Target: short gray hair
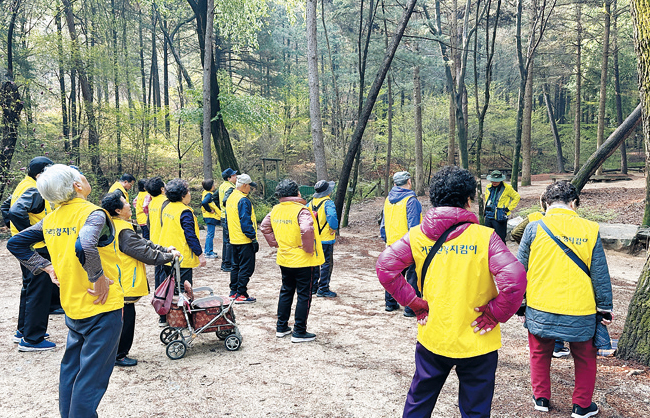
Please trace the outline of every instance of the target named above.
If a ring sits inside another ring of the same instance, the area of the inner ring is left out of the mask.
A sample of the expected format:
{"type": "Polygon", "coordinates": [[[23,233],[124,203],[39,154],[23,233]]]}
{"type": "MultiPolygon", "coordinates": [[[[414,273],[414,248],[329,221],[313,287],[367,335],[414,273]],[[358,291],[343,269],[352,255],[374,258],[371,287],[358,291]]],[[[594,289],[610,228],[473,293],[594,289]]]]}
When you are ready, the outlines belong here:
{"type": "Polygon", "coordinates": [[[73,183],[82,181],[81,177],[81,173],[77,170],[69,166],[61,164],[55,164],[45,168],[45,170],[39,177],[36,182],[38,191],[45,200],[55,204],[60,204],[71,200],[77,196],[77,192],[74,188],[73,183]]]}

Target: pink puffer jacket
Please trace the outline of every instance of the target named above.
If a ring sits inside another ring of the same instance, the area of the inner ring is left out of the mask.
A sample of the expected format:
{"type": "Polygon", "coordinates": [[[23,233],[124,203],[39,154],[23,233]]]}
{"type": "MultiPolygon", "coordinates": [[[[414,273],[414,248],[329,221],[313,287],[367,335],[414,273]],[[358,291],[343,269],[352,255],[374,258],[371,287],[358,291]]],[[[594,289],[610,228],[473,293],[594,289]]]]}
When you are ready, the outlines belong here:
{"type": "MultiPolygon", "coordinates": [[[[490,239],[488,251],[490,272],[495,276],[495,280],[499,293],[497,297],[489,302],[489,308],[499,322],[506,322],[519,308],[527,285],[526,274],[524,267],[509,250],[497,234],[493,233],[490,239]]],[[[379,257],[376,266],[377,275],[382,286],[403,306],[409,305],[416,297],[415,291],[407,282],[401,272],[414,262],[410,246],[409,236],[407,233],[403,238],[385,249],[379,257]]],[[[431,209],[426,213],[420,226],[425,235],[433,240],[437,239],[451,226],[460,222],[479,223],[476,215],[462,208],[450,207],[439,207],[431,209]]],[[[447,241],[458,237],[470,224],[464,224],[449,235],[447,241]]]]}

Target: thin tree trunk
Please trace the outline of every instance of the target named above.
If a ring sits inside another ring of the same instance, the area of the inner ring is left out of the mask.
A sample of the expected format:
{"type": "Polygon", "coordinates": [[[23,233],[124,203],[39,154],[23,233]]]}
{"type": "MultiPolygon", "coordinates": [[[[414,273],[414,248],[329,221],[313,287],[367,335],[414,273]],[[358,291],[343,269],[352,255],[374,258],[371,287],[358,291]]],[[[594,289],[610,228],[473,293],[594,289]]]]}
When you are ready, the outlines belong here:
{"type": "Polygon", "coordinates": [[[573,173],[577,175],[580,165],[581,126],[582,119],[581,98],[582,93],[581,88],[582,76],[581,63],[582,41],[581,7],[581,2],[576,2],[576,19],[577,28],[576,45],[577,49],[576,62],[576,81],[575,104],[574,133],[574,166],[573,173]]]}
{"type": "Polygon", "coordinates": [[[203,176],[205,180],[209,180],[213,178],[212,169],[211,140],[211,91],[211,66],[213,59],[212,52],[214,28],[213,30],[214,12],[214,0],[207,0],[207,15],[205,30],[205,40],[204,57],[203,61],[204,65],[203,72],[203,135],[202,139],[203,147],[203,176]]]}
{"type": "MultiPolygon", "coordinates": [[[[600,91],[597,134],[597,147],[601,147],[604,140],[605,116],[605,111],[607,91],[608,57],[609,59],[609,47],[611,7],[611,0],[604,0],[605,10],[604,28],[603,39],[603,50],[601,68],[600,91]]],[[[596,172],[597,175],[603,175],[602,166],[596,172]]]]}
{"type": "Polygon", "coordinates": [[[116,135],[117,157],[117,170],[119,174],[123,173],[122,160],[122,152],[120,108],[119,87],[118,54],[117,29],[117,11],[115,7],[115,0],[111,0],[112,14],[113,57],[114,87],[114,93],[116,117],[116,135]]]}
{"type": "Polygon", "coordinates": [[[391,76],[389,74],[387,79],[388,95],[388,110],[387,108],[388,129],[386,165],[385,174],[384,196],[387,197],[390,189],[391,189],[390,183],[391,176],[390,172],[391,164],[392,150],[393,128],[393,107],[392,84],[391,76]]]}
{"type": "Polygon", "coordinates": [[[77,113],[77,78],[74,66],[72,66],[70,76],[71,83],[70,98],[70,110],[71,132],[71,159],[76,165],[80,165],[80,143],[77,113]]]}
{"type": "Polygon", "coordinates": [[[149,134],[149,108],[147,98],[147,88],[144,61],[144,45],[143,26],[142,9],[139,12],[139,46],[140,68],[141,81],[142,103],[143,108],[142,123],[142,134],[144,153],[144,177],[147,177],[148,169],[149,134]]]}
{"type": "Polygon", "coordinates": [[[524,95],[524,107],[522,133],[522,169],[521,186],[529,186],[531,183],[531,142],[532,120],[533,94],[534,61],[531,57],[524,95]]]}
{"type": "MultiPolygon", "coordinates": [[[[165,134],[166,138],[170,138],[170,114],[169,108],[170,104],[169,89],[169,59],[168,54],[169,42],[165,36],[163,44],[163,97],[165,130],[165,134]]],[[[165,19],[163,22],[163,27],[166,31],[167,27],[167,22],[165,19]]]]}
{"type": "Polygon", "coordinates": [[[318,65],[317,30],[317,20],[316,16],[317,4],[317,0],[307,0],[306,16],[307,38],[307,55],[308,71],[309,93],[309,103],[311,131],[317,178],[320,180],[327,180],[328,176],[321,116],[318,65]]]}
{"type": "MultiPolygon", "coordinates": [[[[613,22],[612,23],[612,41],[615,90],[616,116],[617,127],[623,122],[623,115],[621,95],[619,64],[618,32],[617,27],[618,14],[617,11],[617,0],[613,0],[612,9],[613,22]]],[[[621,173],[626,175],[628,170],[627,157],[626,140],[620,145],[621,157],[621,173]]]]}
{"type": "Polygon", "coordinates": [[[449,92],[449,136],[448,141],[447,164],[451,166],[456,164],[455,156],[456,150],[455,142],[456,138],[456,133],[455,128],[456,124],[455,115],[455,105],[454,96],[453,92],[449,92]]]}
{"type": "Polygon", "coordinates": [[[59,2],[57,2],[57,12],[55,17],[57,32],[57,50],[59,75],[60,98],[62,113],[62,134],[66,153],[70,153],[70,139],[69,135],[70,133],[68,115],[66,89],[65,80],[64,63],[61,19],[60,6],[59,2]]]}
{"type": "Polygon", "coordinates": [[[414,90],[415,124],[415,150],[416,160],[415,191],[418,196],[424,195],[425,185],[424,177],[423,158],[422,129],[422,105],[420,75],[420,67],[416,66],[414,69],[414,90]]]}
{"type": "MultiPolygon", "coordinates": [[[[555,115],[553,109],[552,105],[550,101],[549,90],[548,84],[545,84],[543,93],[549,119],[549,121],[554,139],[556,150],[557,169],[558,173],[565,173],[562,150],[562,147],[556,123],[555,115]]],[[[523,177],[522,182],[523,184],[523,177]]]]}

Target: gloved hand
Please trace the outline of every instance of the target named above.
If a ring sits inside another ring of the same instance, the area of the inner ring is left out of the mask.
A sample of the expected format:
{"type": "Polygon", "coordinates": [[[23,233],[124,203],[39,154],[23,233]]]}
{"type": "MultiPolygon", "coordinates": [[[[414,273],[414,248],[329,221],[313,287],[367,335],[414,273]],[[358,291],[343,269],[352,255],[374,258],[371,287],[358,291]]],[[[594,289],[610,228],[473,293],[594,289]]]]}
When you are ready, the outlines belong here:
{"type": "Polygon", "coordinates": [[[257,253],[259,250],[259,244],[257,240],[253,240],[255,241],[252,241],[254,252],[255,253],[257,253]]]}
{"type": "Polygon", "coordinates": [[[421,325],[425,325],[427,321],[428,317],[429,309],[428,302],[420,297],[416,297],[408,306],[412,309],[416,316],[417,320],[421,325]]]}
{"type": "Polygon", "coordinates": [[[482,314],[472,322],[471,326],[474,327],[474,331],[475,333],[480,331],[480,335],[484,335],[486,333],[491,331],[499,323],[492,313],[488,304],[473,309],[477,312],[482,312],[482,314]]]}

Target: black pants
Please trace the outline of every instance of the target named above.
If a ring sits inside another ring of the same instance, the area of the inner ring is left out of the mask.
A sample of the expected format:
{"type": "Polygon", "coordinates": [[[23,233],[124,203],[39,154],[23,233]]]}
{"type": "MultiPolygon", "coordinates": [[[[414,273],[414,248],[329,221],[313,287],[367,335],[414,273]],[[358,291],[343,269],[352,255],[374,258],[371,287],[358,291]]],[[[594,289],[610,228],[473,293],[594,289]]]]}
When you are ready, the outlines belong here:
{"type": "MultiPolygon", "coordinates": [[[[52,294],[52,282],[48,273],[42,272],[38,274],[34,274],[21,265],[23,277],[23,286],[21,289],[18,323],[18,331],[22,333],[25,341],[31,344],[37,344],[43,341],[48,326],[50,305],[52,294]]],[[[49,254],[42,250],[37,252],[45,258],[50,260],[49,254]]]]}
{"type": "Polygon", "coordinates": [[[312,267],[291,268],[280,266],[282,277],[282,286],[280,290],[277,315],[278,319],[276,327],[278,331],[283,331],[287,329],[291,311],[291,307],[293,302],[294,294],[297,293],[297,300],[295,312],[294,332],[298,334],[306,333],[307,327],[307,323],[312,297],[311,291],[312,287],[312,267]]]}
{"type": "Polygon", "coordinates": [[[492,218],[485,218],[485,226],[489,227],[494,229],[497,234],[502,240],[505,244],[506,241],[507,229],[507,220],[503,221],[498,221],[492,218]]]}
{"type": "MultiPolygon", "coordinates": [[[[422,297],[418,289],[417,278],[417,274],[415,270],[415,263],[402,271],[402,275],[406,277],[407,282],[413,287],[418,297],[422,297]]],[[[398,302],[385,290],[385,301],[386,307],[399,308],[398,302]]],[[[406,307],[405,312],[413,313],[410,307],[406,307]]]]}
{"type": "Polygon", "coordinates": [[[237,245],[232,244],[232,269],[230,273],[230,294],[233,295],[234,293],[248,297],[247,288],[250,278],[254,272],[255,268],[255,251],[252,243],[247,243],[249,244],[237,245]]]}
{"type": "Polygon", "coordinates": [[[222,250],[222,258],[221,269],[225,271],[231,271],[232,267],[232,246],[229,241],[229,236],[227,226],[227,222],[222,222],[222,235],[223,239],[222,250]]]}
{"type": "Polygon", "coordinates": [[[116,359],[122,359],[127,356],[133,343],[135,326],[136,312],[134,303],[125,303],[123,310],[123,324],[120,338],[117,352],[116,359]]]}

